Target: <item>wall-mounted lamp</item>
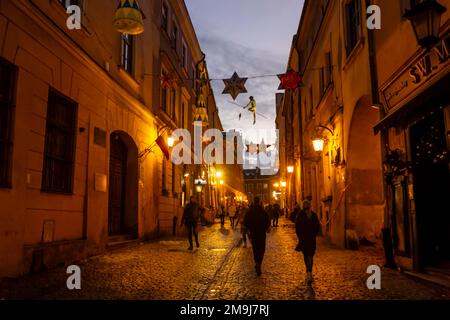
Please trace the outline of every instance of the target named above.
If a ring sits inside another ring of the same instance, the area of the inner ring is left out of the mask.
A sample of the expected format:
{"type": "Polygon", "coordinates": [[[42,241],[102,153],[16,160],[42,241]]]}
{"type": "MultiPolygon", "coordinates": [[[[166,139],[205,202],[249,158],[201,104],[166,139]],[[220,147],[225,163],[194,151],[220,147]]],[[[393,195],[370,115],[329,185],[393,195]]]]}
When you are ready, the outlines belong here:
{"type": "Polygon", "coordinates": [[[290,173],[294,173],[294,166],[288,166],[287,168],[287,172],[290,173]]]}
{"type": "Polygon", "coordinates": [[[439,40],[439,34],[441,23],[441,16],[447,9],[435,0],[425,0],[416,4],[415,4],[411,10],[407,10],[404,16],[411,21],[412,26],[419,45],[427,49],[429,49],[435,45],[439,40]]]}
{"type": "Polygon", "coordinates": [[[316,152],[322,152],[324,149],[324,139],[322,138],[316,138],[311,142],[313,143],[313,147],[316,152]]]}

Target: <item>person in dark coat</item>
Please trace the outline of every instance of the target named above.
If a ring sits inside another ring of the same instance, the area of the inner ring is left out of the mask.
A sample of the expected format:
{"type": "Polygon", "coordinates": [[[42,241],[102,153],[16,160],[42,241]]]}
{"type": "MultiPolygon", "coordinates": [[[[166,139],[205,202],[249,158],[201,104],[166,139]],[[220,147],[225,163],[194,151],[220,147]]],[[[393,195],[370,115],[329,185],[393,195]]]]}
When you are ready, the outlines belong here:
{"type": "Polygon", "coordinates": [[[270,219],[268,214],[261,204],[259,198],[255,197],[254,201],[247,213],[244,220],[244,225],[249,232],[250,237],[252,245],[253,252],[255,264],[255,269],[258,276],[262,274],[261,267],[264,257],[266,242],[266,234],[270,228],[270,219]]]}
{"type": "Polygon", "coordinates": [[[185,207],[181,221],[181,226],[185,225],[187,229],[188,236],[188,240],[190,245],[188,250],[193,250],[193,242],[192,235],[194,235],[197,247],[198,249],[200,245],[198,238],[197,225],[197,221],[199,214],[199,207],[194,196],[190,196],[190,201],[185,207]]]}
{"type": "Polygon", "coordinates": [[[311,202],[308,200],[303,200],[303,208],[298,215],[296,221],[296,232],[299,242],[296,251],[302,251],[304,256],[304,262],[306,267],[307,275],[307,283],[310,284],[313,282],[312,270],[313,268],[313,258],[315,254],[316,250],[316,238],[319,233],[320,229],[320,223],[318,218],[316,214],[311,209],[311,202]]]}
{"type": "Polygon", "coordinates": [[[280,205],[276,203],[277,204],[273,205],[273,218],[272,216],[273,222],[273,227],[278,227],[278,223],[281,212],[281,210],[280,205]]]}

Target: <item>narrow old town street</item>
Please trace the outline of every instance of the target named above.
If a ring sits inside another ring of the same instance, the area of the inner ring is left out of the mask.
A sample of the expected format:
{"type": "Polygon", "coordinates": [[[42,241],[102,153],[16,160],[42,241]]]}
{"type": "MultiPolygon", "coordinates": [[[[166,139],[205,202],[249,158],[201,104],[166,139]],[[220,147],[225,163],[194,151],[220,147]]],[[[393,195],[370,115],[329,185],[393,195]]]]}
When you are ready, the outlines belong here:
{"type": "Polygon", "coordinates": [[[267,248],[263,268],[263,275],[259,277],[254,273],[251,246],[244,248],[241,243],[239,229],[232,230],[227,223],[223,229],[219,224],[200,228],[200,248],[190,253],[187,249],[187,241],[181,238],[168,238],[111,251],[106,254],[80,262],[82,281],[82,290],[67,290],[66,285],[66,269],[61,267],[38,274],[10,280],[3,280],[0,284],[0,299],[75,299],[194,300],[242,300],[262,299],[267,300],[305,300],[309,299],[326,300],[383,299],[450,299],[450,290],[413,279],[390,269],[382,268],[382,290],[368,290],[366,284],[368,276],[366,272],[368,265],[383,265],[382,249],[373,247],[363,247],[358,251],[350,251],[336,248],[320,240],[314,271],[316,278],[312,290],[306,288],[304,280],[304,267],[301,255],[294,251],[296,240],[293,224],[282,218],[279,228],[272,228],[267,240],[267,248]]]}

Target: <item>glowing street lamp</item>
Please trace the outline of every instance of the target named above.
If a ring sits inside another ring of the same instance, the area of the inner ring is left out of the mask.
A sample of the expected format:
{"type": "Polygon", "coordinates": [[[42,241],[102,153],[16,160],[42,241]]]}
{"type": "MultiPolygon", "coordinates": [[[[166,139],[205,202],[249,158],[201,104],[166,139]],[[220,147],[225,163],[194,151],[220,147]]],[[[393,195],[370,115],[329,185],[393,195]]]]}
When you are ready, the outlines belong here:
{"type": "Polygon", "coordinates": [[[281,187],[285,188],[287,185],[286,181],[281,181],[281,187]]]}
{"type": "Polygon", "coordinates": [[[221,179],[219,182],[220,185],[223,185],[224,183],[223,179],[222,181],[221,179]]]}
{"type": "Polygon", "coordinates": [[[324,139],[322,138],[317,138],[313,140],[313,147],[316,152],[322,152],[324,149],[324,139]]]}
{"type": "Polygon", "coordinates": [[[294,171],[294,166],[288,166],[287,169],[288,173],[293,173],[294,171]]]}
{"type": "Polygon", "coordinates": [[[274,185],[272,185],[276,188],[279,188],[279,183],[274,183],[274,185]]]}
{"type": "Polygon", "coordinates": [[[215,175],[216,175],[216,178],[221,178],[222,176],[222,172],[218,171],[217,171],[215,175]]]}
{"type": "Polygon", "coordinates": [[[168,147],[170,148],[174,146],[174,139],[173,137],[169,137],[168,140],[168,147]]]}

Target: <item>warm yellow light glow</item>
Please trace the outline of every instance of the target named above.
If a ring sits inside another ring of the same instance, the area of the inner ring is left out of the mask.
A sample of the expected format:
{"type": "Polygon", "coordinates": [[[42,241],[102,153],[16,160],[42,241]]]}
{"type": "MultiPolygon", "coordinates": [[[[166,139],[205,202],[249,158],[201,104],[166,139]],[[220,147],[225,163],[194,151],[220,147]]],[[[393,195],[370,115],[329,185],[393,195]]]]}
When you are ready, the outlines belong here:
{"type": "Polygon", "coordinates": [[[225,184],[224,183],[223,179],[222,181],[221,179],[219,183],[221,184],[219,185],[221,185],[225,184]]]}
{"type": "Polygon", "coordinates": [[[168,145],[169,147],[173,147],[174,145],[174,138],[170,137],[168,139],[168,145]]]}
{"type": "Polygon", "coordinates": [[[216,173],[216,177],[219,178],[223,177],[222,176],[222,172],[218,171],[216,173]]]}
{"type": "Polygon", "coordinates": [[[189,177],[190,174],[189,173],[185,173],[184,176],[185,178],[189,177]]]}
{"type": "Polygon", "coordinates": [[[285,181],[281,181],[281,185],[283,188],[286,187],[287,183],[285,181]]]}
{"type": "Polygon", "coordinates": [[[287,169],[288,173],[293,173],[294,171],[294,167],[292,166],[288,166],[287,169]]]}
{"type": "Polygon", "coordinates": [[[313,140],[313,146],[315,151],[318,152],[322,152],[324,148],[324,140],[320,138],[316,138],[318,139],[313,140]]]}
{"type": "Polygon", "coordinates": [[[280,187],[279,186],[279,183],[275,183],[273,186],[276,188],[280,187]]]}
{"type": "Polygon", "coordinates": [[[196,191],[199,193],[203,192],[202,191],[202,186],[201,185],[197,185],[196,187],[196,191]]]}

